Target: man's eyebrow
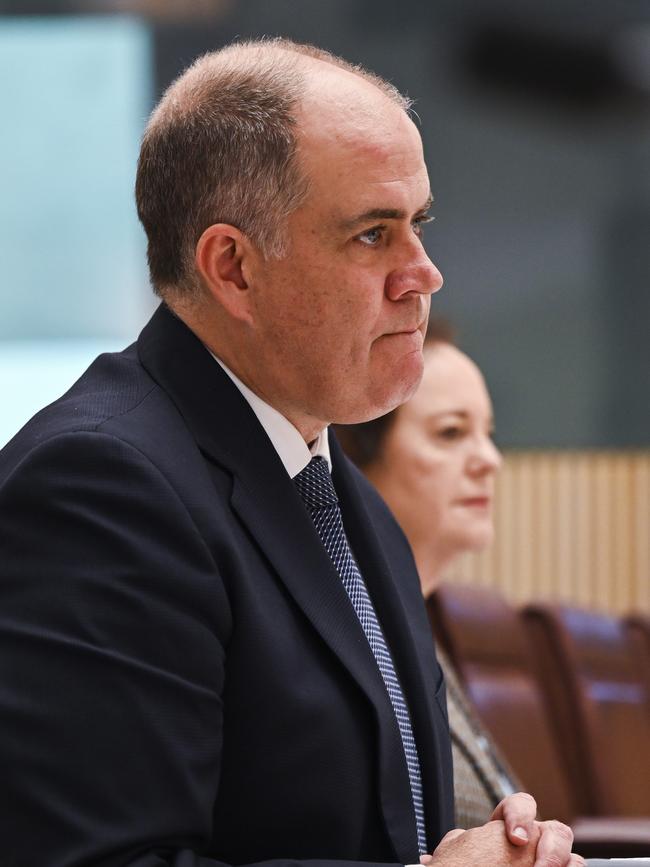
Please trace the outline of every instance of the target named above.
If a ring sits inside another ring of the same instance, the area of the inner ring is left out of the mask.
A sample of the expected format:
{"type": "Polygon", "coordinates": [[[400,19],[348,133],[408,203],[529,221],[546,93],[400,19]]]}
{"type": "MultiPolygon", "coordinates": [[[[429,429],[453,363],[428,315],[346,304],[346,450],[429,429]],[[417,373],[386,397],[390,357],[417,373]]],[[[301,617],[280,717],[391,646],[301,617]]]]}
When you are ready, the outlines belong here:
{"type": "MultiPolygon", "coordinates": [[[[353,217],[343,219],[340,223],[341,229],[350,230],[362,224],[378,220],[404,220],[408,215],[403,209],[394,209],[374,208],[353,217]]],[[[425,213],[430,208],[434,197],[430,194],[421,208],[416,211],[416,215],[425,213]]]]}

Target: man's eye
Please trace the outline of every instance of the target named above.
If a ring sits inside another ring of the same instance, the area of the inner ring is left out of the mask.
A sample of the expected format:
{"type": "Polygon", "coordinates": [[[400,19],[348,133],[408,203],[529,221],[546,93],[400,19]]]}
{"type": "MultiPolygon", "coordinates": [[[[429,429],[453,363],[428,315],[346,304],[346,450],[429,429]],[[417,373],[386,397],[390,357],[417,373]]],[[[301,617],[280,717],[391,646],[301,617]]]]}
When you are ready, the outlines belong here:
{"type": "Polygon", "coordinates": [[[415,218],[413,222],[413,230],[417,236],[422,236],[423,232],[423,228],[425,224],[431,222],[434,218],[428,215],[422,215],[422,216],[415,218]]]}
{"type": "Polygon", "coordinates": [[[357,236],[357,239],[362,243],[368,246],[376,246],[381,239],[383,230],[383,227],[375,227],[364,232],[357,236]]]}

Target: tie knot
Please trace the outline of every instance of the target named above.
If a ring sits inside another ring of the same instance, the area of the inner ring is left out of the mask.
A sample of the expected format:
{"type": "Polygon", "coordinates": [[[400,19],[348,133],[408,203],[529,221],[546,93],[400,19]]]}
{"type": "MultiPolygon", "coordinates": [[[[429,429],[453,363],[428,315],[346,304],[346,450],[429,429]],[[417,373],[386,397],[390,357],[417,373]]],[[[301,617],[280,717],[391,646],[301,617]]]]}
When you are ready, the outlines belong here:
{"type": "Polygon", "coordinates": [[[307,466],[295,476],[293,480],[300,495],[308,509],[314,510],[331,505],[336,504],[338,501],[327,462],[325,458],[318,456],[312,458],[307,466]]]}

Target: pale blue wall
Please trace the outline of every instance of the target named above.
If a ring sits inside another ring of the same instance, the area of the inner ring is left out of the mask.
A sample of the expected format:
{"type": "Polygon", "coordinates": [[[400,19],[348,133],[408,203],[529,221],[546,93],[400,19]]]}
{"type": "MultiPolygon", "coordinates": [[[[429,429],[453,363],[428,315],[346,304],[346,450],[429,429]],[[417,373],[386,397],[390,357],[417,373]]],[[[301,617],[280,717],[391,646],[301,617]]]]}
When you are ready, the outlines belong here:
{"type": "MultiPolygon", "coordinates": [[[[514,92],[485,84],[467,60],[475,33],[488,24],[517,23],[526,32],[551,35],[602,51],[605,61],[627,33],[641,38],[650,24],[649,4],[592,0],[586,16],[584,0],[438,0],[406,7],[391,0],[250,0],[213,4],[215,13],[192,20],[178,11],[148,24],[116,18],[0,20],[0,359],[23,357],[27,339],[92,339],[120,347],[135,337],[152,303],[144,271],[144,245],[133,214],[132,187],[139,134],[149,107],[150,56],[148,26],[154,36],[155,98],[194,57],[238,37],[280,34],[317,43],[377,70],[416,98],[435,198],[435,223],[427,228],[426,245],[445,276],[445,288],[433,299],[433,308],[449,316],[459,328],[461,344],[484,369],[494,399],[499,442],[504,446],[647,447],[650,442],[650,149],[648,145],[649,88],[593,104],[540,97],[536,90],[514,92]]],[[[68,368],[50,387],[50,373],[64,356],[41,344],[46,360],[1,377],[0,440],[28,414],[25,399],[35,409],[70,384],[68,368]]],[[[105,0],[0,0],[2,9],[94,9],[122,5],[105,0]]],[[[76,364],[95,349],[83,343],[76,364]]],[[[553,63],[537,71],[546,76],[553,63]]]]}
{"type": "Polygon", "coordinates": [[[144,237],[138,223],[133,200],[133,186],[140,136],[151,105],[151,48],[148,28],[136,19],[120,18],[0,18],[0,394],[0,445],[38,408],[65,390],[99,350],[122,347],[136,335],[153,304],[147,278],[144,237]]]}

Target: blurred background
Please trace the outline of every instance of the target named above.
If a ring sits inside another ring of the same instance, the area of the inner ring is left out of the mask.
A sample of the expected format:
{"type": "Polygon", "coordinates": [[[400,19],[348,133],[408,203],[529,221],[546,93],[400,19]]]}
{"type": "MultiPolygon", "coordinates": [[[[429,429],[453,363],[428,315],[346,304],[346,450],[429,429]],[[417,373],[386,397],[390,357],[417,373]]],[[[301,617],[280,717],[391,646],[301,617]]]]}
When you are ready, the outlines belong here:
{"type": "Polygon", "coordinates": [[[541,593],[610,610],[650,609],[650,285],[650,4],[645,0],[490,0],[450,0],[408,5],[384,0],[69,0],[0,0],[0,260],[3,266],[0,287],[0,446],[41,406],[61,394],[100,350],[121,348],[135,338],[154,305],[146,274],[144,240],[136,218],[132,192],[139,139],[149,111],[168,83],[198,55],[234,39],[276,34],[316,43],[379,72],[416,100],[435,200],[425,245],[445,276],[445,286],[432,303],[458,327],[461,346],[483,367],[494,401],[499,445],[506,450],[495,545],[489,554],[468,558],[455,578],[497,584],[517,601],[541,593]]]}

